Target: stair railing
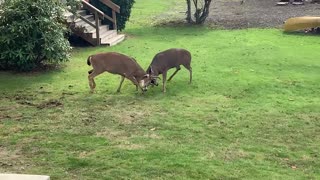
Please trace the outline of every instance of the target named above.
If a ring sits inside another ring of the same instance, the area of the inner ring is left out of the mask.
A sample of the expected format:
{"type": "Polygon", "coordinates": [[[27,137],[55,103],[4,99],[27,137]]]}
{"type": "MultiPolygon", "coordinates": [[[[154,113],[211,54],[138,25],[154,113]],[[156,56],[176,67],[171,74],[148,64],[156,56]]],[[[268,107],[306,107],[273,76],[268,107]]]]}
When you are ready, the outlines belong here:
{"type": "Polygon", "coordinates": [[[101,43],[99,29],[100,31],[100,26],[99,19],[103,20],[105,18],[109,20],[113,23],[113,27],[116,31],[117,27],[117,24],[116,13],[120,13],[120,7],[114,3],[110,0],[100,0],[100,2],[101,2],[110,8],[111,8],[112,12],[112,17],[109,16],[105,14],[100,10],[95,7],[86,1],[85,0],[81,0],[83,7],[88,10],[93,14],[94,14],[95,24],[94,24],[82,16],[80,14],[79,18],[87,23],[96,29],[96,44],[98,47],[101,43]]]}
{"type": "Polygon", "coordinates": [[[82,16],[79,16],[80,20],[81,19],[96,29],[96,44],[98,47],[101,43],[100,36],[100,31],[99,33],[100,27],[99,18],[103,20],[105,16],[105,14],[101,11],[84,0],[82,0],[82,4],[84,8],[88,10],[93,14],[94,14],[95,24],[94,24],[82,16]]]}
{"type": "Polygon", "coordinates": [[[112,17],[108,16],[109,15],[104,14],[104,17],[109,20],[113,23],[113,28],[116,29],[117,29],[117,26],[116,13],[120,13],[120,6],[119,6],[111,1],[112,0],[100,0],[100,2],[101,2],[110,8],[111,8],[112,12],[112,17]]]}

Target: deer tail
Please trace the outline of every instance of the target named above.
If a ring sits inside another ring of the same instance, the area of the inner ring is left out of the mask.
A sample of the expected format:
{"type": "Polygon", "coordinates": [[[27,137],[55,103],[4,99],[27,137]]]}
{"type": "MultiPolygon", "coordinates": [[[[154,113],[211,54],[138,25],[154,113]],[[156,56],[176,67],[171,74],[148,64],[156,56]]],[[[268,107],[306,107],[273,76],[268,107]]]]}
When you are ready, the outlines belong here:
{"type": "Polygon", "coordinates": [[[91,63],[91,56],[89,56],[87,60],[87,63],[90,67],[91,63]]]}

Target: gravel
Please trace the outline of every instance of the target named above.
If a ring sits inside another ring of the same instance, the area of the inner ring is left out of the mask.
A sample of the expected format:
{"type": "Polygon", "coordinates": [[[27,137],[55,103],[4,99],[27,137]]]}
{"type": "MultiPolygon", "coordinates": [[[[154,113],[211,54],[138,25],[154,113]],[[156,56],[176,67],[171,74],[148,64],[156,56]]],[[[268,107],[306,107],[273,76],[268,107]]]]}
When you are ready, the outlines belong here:
{"type": "Polygon", "coordinates": [[[312,3],[306,0],[304,5],[294,5],[290,4],[285,6],[276,6],[277,0],[213,0],[209,17],[208,16],[206,24],[214,24],[214,25],[229,29],[254,28],[262,28],[281,27],[284,21],[290,17],[307,16],[320,16],[320,4],[312,3]]]}

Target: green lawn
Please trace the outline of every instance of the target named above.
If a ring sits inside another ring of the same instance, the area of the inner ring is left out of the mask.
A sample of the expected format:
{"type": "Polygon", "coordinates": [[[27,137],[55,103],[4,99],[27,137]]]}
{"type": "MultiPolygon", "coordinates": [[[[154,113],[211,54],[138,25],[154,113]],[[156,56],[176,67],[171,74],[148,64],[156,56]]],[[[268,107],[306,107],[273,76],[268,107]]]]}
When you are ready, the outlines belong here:
{"type": "Polygon", "coordinates": [[[237,179],[320,179],[320,173],[320,45],[319,37],[296,34],[284,34],[279,29],[216,30],[201,27],[167,27],[155,26],[159,17],[176,5],[183,8],[184,1],[165,0],[167,1],[138,0],[134,7],[132,17],[125,32],[128,36],[127,40],[114,47],[82,48],[74,49],[71,60],[63,68],[54,71],[23,74],[0,72],[0,172],[46,174],[53,179],[237,179]],[[90,94],[86,72],[91,68],[85,64],[89,55],[99,52],[116,51],[135,57],[145,70],[157,52],[174,47],[187,48],[192,53],[193,83],[188,86],[188,71],[183,68],[167,86],[167,94],[162,94],[160,86],[152,88],[144,95],[136,92],[134,86],[126,79],[121,94],[115,93],[121,77],[105,73],[96,78],[97,87],[95,94],[90,94]]]}

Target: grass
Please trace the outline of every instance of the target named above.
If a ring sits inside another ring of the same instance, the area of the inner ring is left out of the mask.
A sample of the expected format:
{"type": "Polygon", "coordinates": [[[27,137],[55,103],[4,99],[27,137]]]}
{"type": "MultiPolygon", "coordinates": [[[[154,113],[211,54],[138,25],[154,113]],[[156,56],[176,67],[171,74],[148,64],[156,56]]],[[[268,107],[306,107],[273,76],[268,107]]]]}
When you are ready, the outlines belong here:
{"type": "Polygon", "coordinates": [[[52,179],[235,179],[320,179],[320,97],[319,72],[320,64],[318,60],[320,53],[317,49],[320,43],[316,36],[283,34],[280,30],[274,29],[214,30],[203,27],[190,27],[186,26],[172,27],[153,26],[158,17],[177,3],[179,8],[184,1],[159,1],[146,0],[136,2],[131,20],[127,27],[128,39],[115,47],[81,48],[74,49],[71,60],[61,69],[47,72],[24,74],[0,72],[0,172],[45,174],[50,175],[52,179]],[[135,92],[135,87],[126,80],[120,94],[115,93],[120,78],[107,73],[97,77],[97,90],[95,94],[89,94],[86,59],[90,55],[98,52],[115,51],[134,56],[145,69],[156,53],[171,47],[185,48],[191,51],[194,82],[188,86],[188,71],[183,68],[167,86],[167,93],[163,94],[160,87],[151,88],[145,95],[135,92]]]}

